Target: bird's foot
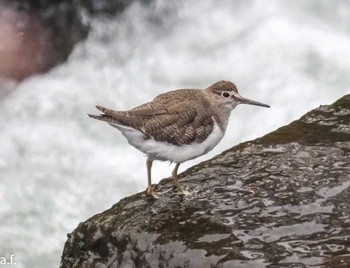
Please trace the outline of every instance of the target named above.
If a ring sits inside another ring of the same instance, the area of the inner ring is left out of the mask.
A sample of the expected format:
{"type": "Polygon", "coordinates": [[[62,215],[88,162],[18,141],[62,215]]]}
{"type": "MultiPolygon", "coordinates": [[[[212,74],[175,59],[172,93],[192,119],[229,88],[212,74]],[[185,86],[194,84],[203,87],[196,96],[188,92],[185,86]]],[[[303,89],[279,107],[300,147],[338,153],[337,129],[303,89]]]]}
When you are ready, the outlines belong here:
{"type": "Polygon", "coordinates": [[[155,188],[151,186],[152,187],[148,187],[146,191],[146,195],[151,197],[155,199],[159,199],[160,197],[160,195],[162,195],[170,191],[171,191],[171,189],[165,190],[167,191],[159,192],[152,190],[155,188]]]}
{"type": "Polygon", "coordinates": [[[159,195],[164,194],[162,193],[161,193],[153,191],[153,187],[151,186],[149,187],[148,187],[146,191],[146,195],[154,199],[159,199],[159,195]]]}

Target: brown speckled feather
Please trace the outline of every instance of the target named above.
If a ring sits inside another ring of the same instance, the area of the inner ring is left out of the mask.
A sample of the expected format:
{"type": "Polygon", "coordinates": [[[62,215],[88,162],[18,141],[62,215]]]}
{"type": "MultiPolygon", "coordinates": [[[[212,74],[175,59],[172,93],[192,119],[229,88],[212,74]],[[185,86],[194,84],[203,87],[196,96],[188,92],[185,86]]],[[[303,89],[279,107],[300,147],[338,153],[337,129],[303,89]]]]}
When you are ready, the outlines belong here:
{"type": "Polygon", "coordinates": [[[115,111],[99,106],[96,107],[104,114],[97,116],[91,116],[97,119],[105,121],[111,124],[117,124],[134,128],[144,133],[147,137],[155,139],[157,141],[167,142],[176,145],[185,144],[189,144],[194,142],[199,143],[205,140],[212,131],[214,122],[211,116],[210,106],[202,95],[201,90],[194,90],[182,89],[165,93],[158,96],[151,102],[142,105],[128,111],[115,111]]]}

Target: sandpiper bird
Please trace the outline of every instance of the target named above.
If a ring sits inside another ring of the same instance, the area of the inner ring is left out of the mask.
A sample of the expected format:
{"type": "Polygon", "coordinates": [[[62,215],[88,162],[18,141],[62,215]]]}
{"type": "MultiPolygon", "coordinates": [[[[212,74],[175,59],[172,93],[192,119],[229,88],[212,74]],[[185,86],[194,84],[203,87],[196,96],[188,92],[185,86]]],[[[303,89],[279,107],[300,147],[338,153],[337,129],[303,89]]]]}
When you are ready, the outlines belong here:
{"type": "Polygon", "coordinates": [[[205,89],[180,89],[164,93],[158,96],[150,102],[146,103],[127,111],[116,111],[100,106],[95,107],[103,113],[99,115],[89,115],[90,117],[107,122],[112,126],[120,130],[130,144],[147,155],[146,167],[147,165],[148,186],[146,194],[154,198],[158,198],[157,193],[153,189],[151,181],[151,168],[154,160],[167,161],[176,163],[172,176],[180,194],[184,194],[183,188],[179,182],[177,173],[180,164],[184,162],[198,157],[207,153],[215,147],[224,135],[231,111],[239,104],[248,104],[261,106],[270,108],[268,105],[244,98],[239,94],[236,85],[229,81],[219,81],[205,89]]]}

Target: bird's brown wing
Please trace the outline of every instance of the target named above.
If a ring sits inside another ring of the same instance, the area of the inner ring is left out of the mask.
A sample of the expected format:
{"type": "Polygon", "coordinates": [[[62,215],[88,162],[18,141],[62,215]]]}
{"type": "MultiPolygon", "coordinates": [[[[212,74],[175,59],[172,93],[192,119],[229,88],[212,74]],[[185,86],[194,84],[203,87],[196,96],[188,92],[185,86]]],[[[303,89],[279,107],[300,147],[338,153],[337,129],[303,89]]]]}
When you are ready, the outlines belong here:
{"type": "Polygon", "coordinates": [[[105,121],[112,124],[117,124],[132,127],[143,132],[147,137],[155,139],[157,141],[168,142],[176,145],[185,144],[189,144],[194,142],[198,143],[204,141],[211,132],[213,128],[214,122],[206,109],[198,109],[198,105],[190,105],[193,103],[189,100],[180,102],[171,102],[154,104],[152,102],[144,104],[131,110],[123,112],[113,110],[99,106],[96,106],[103,114],[96,118],[96,116],[91,116],[94,118],[105,121]]]}

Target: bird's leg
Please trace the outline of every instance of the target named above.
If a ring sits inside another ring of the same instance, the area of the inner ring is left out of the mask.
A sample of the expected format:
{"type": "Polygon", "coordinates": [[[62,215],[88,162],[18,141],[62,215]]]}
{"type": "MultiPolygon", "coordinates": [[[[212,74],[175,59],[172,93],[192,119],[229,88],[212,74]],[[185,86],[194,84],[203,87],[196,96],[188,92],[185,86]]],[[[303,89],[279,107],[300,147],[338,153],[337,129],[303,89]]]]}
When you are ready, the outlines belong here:
{"type": "Polygon", "coordinates": [[[180,165],[181,164],[176,163],[175,167],[172,173],[172,176],[179,191],[180,196],[181,195],[184,195],[185,193],[183,189],[178,180],[178,174],[177,176],[178,169],[180,165]]]}
{"type": "Polygon", "coordinates": [[[148,159],[147,158],[146,165],[147,169],[148,185],[147,189],[146,194],[147,195],[155,199],[158,199],[159,197],[153,190],[152,184],[151,181],[151,170],[153,162],[152,160],[148,159]]]}

